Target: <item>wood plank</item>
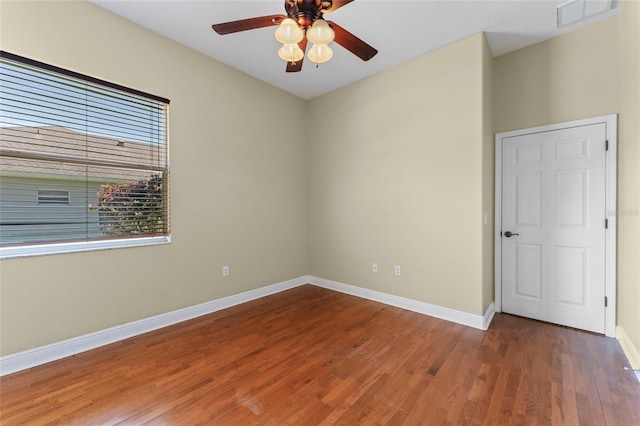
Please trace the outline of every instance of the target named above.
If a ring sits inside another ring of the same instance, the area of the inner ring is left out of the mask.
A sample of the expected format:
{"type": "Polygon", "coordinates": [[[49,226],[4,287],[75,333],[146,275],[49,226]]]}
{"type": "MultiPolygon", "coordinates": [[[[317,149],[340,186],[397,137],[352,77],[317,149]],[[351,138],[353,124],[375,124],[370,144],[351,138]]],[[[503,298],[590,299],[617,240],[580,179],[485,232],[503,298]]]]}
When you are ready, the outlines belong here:
{"type": "Polygon", "coordinates": [[[640,425],[640,385],[632,373],[623,370],[626,360],[616,340],[602,336],[503,314],[496,315],[490,329],[485,332],[310,285],[293,289],[64,359],[0,378],[0,423],[4,425],[31,424],[300,424],[445,424],[640,425]]]}

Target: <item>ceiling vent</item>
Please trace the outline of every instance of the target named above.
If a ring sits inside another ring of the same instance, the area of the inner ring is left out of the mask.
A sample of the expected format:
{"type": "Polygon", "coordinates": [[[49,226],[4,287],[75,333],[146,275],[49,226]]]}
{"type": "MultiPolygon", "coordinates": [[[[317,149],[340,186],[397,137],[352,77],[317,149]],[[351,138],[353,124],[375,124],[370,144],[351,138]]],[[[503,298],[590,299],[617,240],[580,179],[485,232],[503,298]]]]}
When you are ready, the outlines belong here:
{"type": "Polygon", "coordinates": [[[573,0],[557,7],[557,16],[558,28],[562,28],[576,23],[591,17],[611,10],[613,1],[611,0],[573,0]]]}

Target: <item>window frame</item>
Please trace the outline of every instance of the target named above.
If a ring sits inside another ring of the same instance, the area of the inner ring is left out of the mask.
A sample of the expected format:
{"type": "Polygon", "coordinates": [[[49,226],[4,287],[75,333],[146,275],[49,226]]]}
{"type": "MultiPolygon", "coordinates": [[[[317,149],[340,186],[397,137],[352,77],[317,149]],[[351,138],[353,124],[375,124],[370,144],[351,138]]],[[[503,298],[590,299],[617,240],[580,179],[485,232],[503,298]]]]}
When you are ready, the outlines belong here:
{"type": "MultiPolygon", "coordinates": [[[[165,167],[163,173],[164,196],[163,197],[164,213],[163,217],[166,222],[166,235],[148,235],[98,239],[55,241],[36,243],[10,243],[4,246],[0,246],[0,259],[8,259],[66,253],[72,253],[130,247],[139,247],[171,243],[169,184],[170,186],[169,133],[169,100],[165,98],[154,95],[124,86],[37,61],[4,51],[0,49],[0,58],[20,63],[47,71],[57,73],[109,89],[113,89],[150,100],[164,103],[164,114],[163,118],[165,167]]],[[[39,188],[36,200],[36,206],[45,206],[65,207],[70,204],[70,191],[66,191],[68,195],[67,204],[57,203],[40,203],[39,188]]]]}

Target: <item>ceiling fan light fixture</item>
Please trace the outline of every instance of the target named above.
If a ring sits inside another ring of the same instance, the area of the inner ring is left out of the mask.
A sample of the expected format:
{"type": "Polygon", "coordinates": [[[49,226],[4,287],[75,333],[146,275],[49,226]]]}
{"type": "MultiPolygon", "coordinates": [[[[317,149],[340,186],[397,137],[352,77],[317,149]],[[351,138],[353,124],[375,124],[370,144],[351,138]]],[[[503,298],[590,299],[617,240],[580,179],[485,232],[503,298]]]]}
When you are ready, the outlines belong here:
{"type": "Polygon", "coordinates": [[[275,38],[280,42],[284,44],[293,44],[297,43],[302,40],[304,34],[302,30],[298,25],[296,21],[290,18],[285,18],[277,28],[275,32],[275,38]]]}
{"type": "Polygon", "coordinates": [[[299,44],[291,43],[289,44],[285,44],[278,50],[278,54],[280,58],[288,62],[298,62],[304,58],[304,53],[298,45],[299,44]]]}
{"type": "Polygon", "coordinates": [[[333,55],[332,49],[326,44],[313,44],[309,50],[307,54],[310,60],[316,64],[324,63],[331,59],[333,55]]]}
{"type": "MultiPolygon", "coordinates": [[[[213,30],[220,35],[231,34],[251,30],[269,27],[275,27],[274,36],[282,45],[278,51],[278,56],[287,62],[286,73],[301,72],[308,44],[312,47],[308,51],[308,58],[317,65],[330,60],[334,54],[329,45],[337,38],[337,42],[340,46],[364,61],[368,61],[378,53],[376,49],[332,21],[325,21],[323,15],[328,12],[333,12],[355,0],[284,0],[286,15],[279,14],[262,16],[220,23],[212,25],[213,30]]],[[[571,0],[575,1],[610,2],[619,0],[571,0]]]]}
{"type": "Polygon", "coordinates": [[[313,24],[307,31],[306,38],[311,42],[318,45],[327,45],[333,41],[335,36],[334,30],[330,27],[328,23],[322,19],[317,19],[313,24]]]}

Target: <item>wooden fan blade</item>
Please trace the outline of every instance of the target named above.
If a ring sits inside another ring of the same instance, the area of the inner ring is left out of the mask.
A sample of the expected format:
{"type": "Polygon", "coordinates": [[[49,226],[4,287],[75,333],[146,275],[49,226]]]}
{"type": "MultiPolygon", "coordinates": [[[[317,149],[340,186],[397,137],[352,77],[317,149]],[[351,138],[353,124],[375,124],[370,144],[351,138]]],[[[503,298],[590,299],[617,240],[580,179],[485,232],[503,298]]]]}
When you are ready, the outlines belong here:
{"type": "Polygon", "coordinates": [[[334,41],[360,58],[364,61],[367,61],[377,54],[377,50],[348,31],[331,21],[326,21],[333,29],[335,33],[335,37],[334,41]]]}
{"type": "MultiPolygon", "coordinates": [[[[289,62],[287,63],[286,72],[299,72],[301,71],[304,59],[304,55],[303,58],[296,62],[289,62]]],[[[306,37],[304,37],[298,44],[301,50],[306,53],[307,41],[306,37]]]]}
{"type": "Polygon", "coordinates": [[[322,12],[324,13],[328,13],[336,10],[337,9],[350,3],[355,0],[333,0],[332,5],[332,6],[327,9],[322,12]]]}
{"type": "Polygon", "coordinates": [[[278,15],[272,15],[246,19],[217,24],[212,25],[213,30],[222,35],[254,29],[279,25],[286,16],[280,14],[278,15]]]}

